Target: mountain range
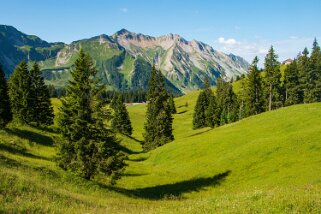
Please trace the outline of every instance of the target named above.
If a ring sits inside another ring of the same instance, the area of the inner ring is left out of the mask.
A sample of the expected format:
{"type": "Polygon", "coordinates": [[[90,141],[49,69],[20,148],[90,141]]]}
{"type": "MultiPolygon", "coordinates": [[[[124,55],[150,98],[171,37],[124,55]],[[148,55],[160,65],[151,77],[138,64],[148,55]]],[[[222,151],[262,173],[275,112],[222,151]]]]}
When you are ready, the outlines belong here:
{"type": "Polygon", "coordinates": [[[202,87],[202,80],[207,77],[213,86],[216,82],[216,78],[221,77],[228,80],[236,76],[246,73],[248,69],[249,65],[247,61],[240,57],[232,54],[228,54],[215,50],[211,46],[196,40],[188,41],[176,34],[171,34],[155,37],[133,32],[123,29],[111,35],[104,34],[87,39],[78,40],[67,44],[60,42],[50,43],[43,40],[36,36],[24,34],[12,26],[0,25],[0,61],[6,74],[9,75],[21,60],[36,61],[39,63],[47,84],[51,84],[57,87],[64,87],[70,77],[69,71],[77,57],[77,54],[81,48],[86,52],[89,53],[94,60],[98,71],[98,76],[109,89],[127,90],[128,89],[146,89],[152,64],[161,70],[166,79],[166,86],[176,94],[184,93],[202,87]]]}

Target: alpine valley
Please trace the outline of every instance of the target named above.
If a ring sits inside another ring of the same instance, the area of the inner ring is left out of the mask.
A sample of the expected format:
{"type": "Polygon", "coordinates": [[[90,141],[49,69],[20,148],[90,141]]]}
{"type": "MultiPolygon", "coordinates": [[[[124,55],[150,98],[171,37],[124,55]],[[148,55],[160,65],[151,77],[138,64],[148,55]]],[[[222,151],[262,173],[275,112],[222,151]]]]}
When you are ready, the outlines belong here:
{"type": "Polygon", "coordinates": [[[125,29],[123,29],[109,36],[104,34],[87,39],[75,41],[70,44],[66,44],[61,42],[50,43],[43,40],[36,36],[24,34],[12,26],[0,25],[0,61],[6,74],[10,75],[18,63],[23,59],[29,62],[38,61],[40,65],[47,84],[51,84],[58,88],[64,87],[70,77],[69,70],[74,63],[80,49],[90,54],[96,64],[98,71],[98,76],[109,89],[124,90],[130,89],[134,90],[147,88],[151,67],[154,63],[161,70],[166,79],[166,86],[176,94],[182,94],[202,87],[202,82],[206,76],[211,85],[215,85],[217,76],[228,80],[232,78],[246,73],[250,64],[241,57],[232,54],[228,54],[215,50],[210,46],[196,40],[188,41],[178,35],[172,34],[156,37],[131,32],[125,29]]]}

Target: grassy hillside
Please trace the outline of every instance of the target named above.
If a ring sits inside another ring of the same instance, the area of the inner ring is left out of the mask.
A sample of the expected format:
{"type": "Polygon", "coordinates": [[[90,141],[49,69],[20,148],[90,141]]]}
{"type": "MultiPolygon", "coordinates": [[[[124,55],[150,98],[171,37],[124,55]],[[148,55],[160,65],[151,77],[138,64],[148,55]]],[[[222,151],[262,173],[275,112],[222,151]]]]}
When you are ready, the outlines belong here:
{"type": "MultiPolygon", "coordinates": [[[[122,144],[129,155],[128,165],[123,177],[114,187],[103,181],[86,181],[60,169],[54,164],[55,151],[52,144],[56,134],[51,130],[42,130],[12,124],[7,129],[0,132],[0,212],[10,212],[103,213],[211,213],[215,212],[226,213],[272,213],[321,213],[321,128],[320,124],[321,114],[321,103],[315,104],[293,106],[251,117],[238,122],[213,129],[206,128],[192,131],[192,117],[197,91],[175,99],[178,112],[174,117],[174,129],[175,141],[148,153],[143,153],[139,142],[142,138],[144,119],[145,105],[139,104],[128,107],[134,128],[133,138],[118,136],[123,139],[122,144]]],[[[59,100],[52,100],[55,107],[59,106],[59,100]]]]}

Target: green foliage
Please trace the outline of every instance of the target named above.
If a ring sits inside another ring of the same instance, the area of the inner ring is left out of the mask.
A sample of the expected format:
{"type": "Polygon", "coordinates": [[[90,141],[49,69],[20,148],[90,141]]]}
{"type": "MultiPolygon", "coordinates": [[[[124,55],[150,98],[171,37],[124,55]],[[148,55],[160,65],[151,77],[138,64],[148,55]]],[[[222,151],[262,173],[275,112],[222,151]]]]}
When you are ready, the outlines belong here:
{"type": "Polygon", "coordinates": [[[12,120],[12,116],[10,102],[8,94],[8,90],[7,81],[6,81],[4,72],[3,72],[1,64],[0,65],[0,129],[2,129],[12,120]]]}
{"type": "Polygon", "coordinates": [[[214,127],[237,121],[239,118],[239,106],[236,94],[234,93],[232,85],[230,82],[225,82],[223,79],[219,78],[217,80],[216,97],[212,92],[207,80],[205,80],[204,85],[204,89],[199,93],[194,110],[193,119],[193,128],[196,129],[206,127],[214,127]]]}
{"type": "Polygon", "coordinates": [[[123,100],[122,96],[114,96],[114,98],[111,103],[111,107],[112,107],[114,112],[113,117],[111,123],[111,128],[116,132],[118,132],[129,136],[131,135],[133,130],[132,127],[131,122],[129,117],[128,112],[124,103],[123,104],[123,100]]]}
{"type": "Polygon", "coordinates": [[[308,78],[309,64],[309,53],[307,48],[305,48],[302,53],[303,54],[299,54],[297,61],[297,65],[299,72],[299,79],[300,85],[303,91],[304,95],[304,103],[308,103],[309,100],[308,95],[310,94],[308,88],[309,85],[311,80],[308,78]]]}
{"type": "Polygon", "coordinates": [[[32,91],[33,92],[31,85],[32,85],[32,81],[28,67],[26,62],[22,61],[16,68],[10,78],[9,83],[9,94],[12,111],[14,119],[22,123],[27,123],[27,124],[31,122],[34,114],[33,107],[34,102],[33,101],[32,91]]]}
{"type": "Polygon", "coordinates": [[[249,69],[249,72],[247,76],[246,83],[245,101],[246,109],[246,115],[253,115],[258,114],[264,111],[264,101],[263,94],[262,81],[261,77],[260,72],[257,66],[258,62],[258,58],[256,57],[255,57],[249,69]]]}
{"type": "Polygon", "coordinates": [[[265,93],[268,101],[268,105],[267,109],[270,110],[275,109],[282,106],[282,98],[280,93],[281,81],[280,63],[278,61],[278,57],[273,48],[273,46],[271,46],[268,53],[265,58],[264,68],[265,76],[265,93]]]}
{"type": "Polygon", "coordinates": [[[49,90],[47,86],[45,85],[43,77],[41,76],[41,72],[39,67],[37,63],[34,63],[32,68],[30,71],[31,83],[32,94],[31,92],[33,106],[32,108],[33,114],[32,118],[32,122],[34,122],[38,125],[40,124],[45,125],[49,125],[53,124],[53,120],[54,116],[53,112],[53,108],[51,104],[50,99],[49,90]]]}
{"type": "Polygon", "coordinates": [[[316,102],[320,102],[321,100],[321,51],[316,39],[315,39],[313,43],[313,45],[311,55],[309,59],[308,66],[307,77],[307,81],[304,99],[306,103],[316,102]]]}
{"type": "Polygon", "coordinates": [[[216,127],[220,125],[220,115],[221,111],[218,106],[217,103],[216,98],[214,94],[212,94],[209,99],[209,105],[205,112],[206,120],[206,122],[207,126],[212,127],[210,128],[216,127]]]}
{"type": "Polygon", "coordinates": [[[81,50],[78,58],[75,63],[75,68],[71,71],[72,79],[67,87],[66,97],[62,101],[62,105],[60,109],[60,113],[58,119],[58,125],[61,136],[56,142],[58,149],[58,165],[64,169],[74,171],[86,179],[91,179],[95,176],[101,173],[113,176],[116,180],[120,175],[120,171],[124,168],[123,155],[118,150],[117,140],[110,130],[105,128],[104,122],[107,113],[102,110],[102,103],[99,98],[102,88],[94,78],[96,74],[96,70],[90,57],[81,50]]]}
{"type": "Polygon", "coordinates": [[[217,104],[218,108],[216,109],[221,112],[216,114],[221,116],[220,117],[220,125],[223,125],[229,123],[234,122],[238,120],[239,106],[236,94],[234,93],[232,84],[223,80],[223,79],[219,78],[218,80],[216,94],[217,100],[217,104]]]}
{"type": "MultiPolygon", "coordinates": [[[[209,122],[210,118],[207,118],[210,116],[211,112],[212,111],[208,111],[208,109],[210,105],[210,101],[212,98],[213,94],[210,87],[208,79],[206,78],[204,81],[203,85],[203,89],[198,96],[194,111],[193,118],[193,128],[196,129],[208,126],[208,124],[212,124],[214,122],[209,122]]],[[[213,102],[211,107],[214,107],[214,103],[213,102]]]]}
{"type": "Polygon", "coordinates": [[[152,69],[148,86],[148,93],[147,95],[148,101],[146,117],[146,121],[144,127],[145,130],[144,137],[145,140],[143,144],[143,148],[147,151],[163,145],[175,139],[172,133],[172,122],[173,120],[169,103],[169,96],[165,88],[165,82],[163,77],[160,71],[156,70],[155,66],[153,66],[152,69]]]}
{"type": "Polygon", "coordinates": [[[37,63],[35,63],[30,71],[29,70],[26,62],[22,61],[17,67],[14,72],[10,78],[9,83],[9,92],[13,115],[16,120],[20,122],[28,124],[45,125],[49,125],[53,124],[53,110],[50,101],[49,91],[41,75],[41,72],[37,63]]]}
{"type": "Polygon", "coordinates": [[[169,95],[168,103],[170,108],[171,114],[176,114],[177,113],[175,104],[174,99],[172,94],[169,95]]]}
{"type": "Polygon", "coordinates": [[[201,91],[197,99],[196,105],[194,110],[193,119],[193,128],[196,129],[204,127],[208,126],[207,125],[207,117],[206,112],[208,108],[209,104],[209,97],[207,97],[205,92],[203,91],[201,91]]]}
{"type": "Polygon", "coordinates": [[[294,60],[291,64],[287,66],[284,72],[284,77],[285,75],[284,81],[286,92],[286,96],[285,105],[292,105],[296,104],[303,103],[303,93],[302,88],[300,84],[299,77],[299,72],[297,62],[297,60],[294,60]]]}

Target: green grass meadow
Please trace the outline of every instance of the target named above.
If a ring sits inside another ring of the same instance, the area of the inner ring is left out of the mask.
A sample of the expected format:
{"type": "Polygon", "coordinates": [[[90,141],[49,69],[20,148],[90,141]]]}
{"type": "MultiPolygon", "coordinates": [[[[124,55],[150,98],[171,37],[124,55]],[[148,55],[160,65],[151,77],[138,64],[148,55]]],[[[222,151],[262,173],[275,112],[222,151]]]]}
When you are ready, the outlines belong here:
{"type": "MultiPolygon", "coordinates": [[[[208,128],[192,130],[192,115],[198,92],[196,91],[175,99],[178,114],[174,114],[174,141],[147,153],[143,152],[140,143],[143,139],[142,135],[144,125],[146,104],[127,106],[134,129],[133,137],[118,136],[124,149],[128,154],[127,167],[122,177],[114,187],[106,180],[87,181],[57,167],[54,161],[56,152],[53,144],[56,135],[54,126],[43,130],[11,123],[5,130],[0,130],[0,213],[321,213],[321,103],[297,105],[250,117],[237,122],[212,129],[208,128]]],[[[54,111],[58,112],[59,100],[53,98],[54,111]]]]}

